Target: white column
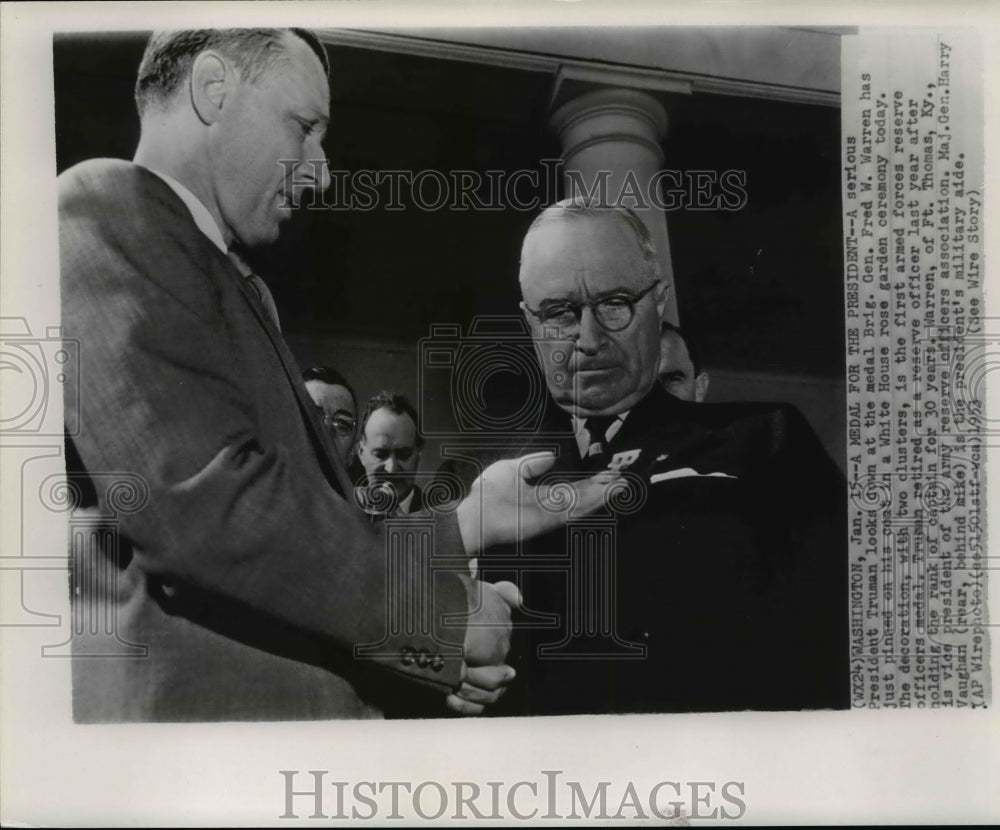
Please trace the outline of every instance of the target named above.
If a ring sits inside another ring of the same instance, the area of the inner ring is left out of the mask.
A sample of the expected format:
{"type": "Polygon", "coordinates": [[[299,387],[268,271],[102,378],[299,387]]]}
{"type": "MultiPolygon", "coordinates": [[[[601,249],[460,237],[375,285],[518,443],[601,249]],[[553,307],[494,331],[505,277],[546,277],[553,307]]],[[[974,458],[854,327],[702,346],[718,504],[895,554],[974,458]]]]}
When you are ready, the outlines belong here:
{"type": "Polygon", "coordinates": [[[660,143],[667,129],[667,113],[661,103],[650,95],[634,89],[618,88],[603,88],[580,95],[561,105],[551,117],[550,124],[560,138],[565,165],[563,174],[567,197],[580,194],[580,185],[589,191],[604,177],[607,182],[607,192],[612,200],[625,190],[622,203],[635,209],[647,227],[660,260],[662,276],[671,288],[664,318],[677,323],[677,309],[665,211],[647,197],[653,176],[662,168],[664,159],[660,143]],[[632,196],[634,184],[638,185],[645,206],[632,196]]]}

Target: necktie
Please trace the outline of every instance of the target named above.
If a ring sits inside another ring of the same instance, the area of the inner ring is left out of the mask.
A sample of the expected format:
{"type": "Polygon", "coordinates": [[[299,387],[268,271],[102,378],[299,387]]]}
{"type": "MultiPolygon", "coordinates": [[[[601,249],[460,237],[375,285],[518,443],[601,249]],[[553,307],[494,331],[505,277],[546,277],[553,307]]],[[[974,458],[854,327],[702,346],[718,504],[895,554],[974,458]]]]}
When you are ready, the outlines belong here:
{"type": "Polygon", "coordinates": [[[583,457],[588,458],[601,454],[605,451],[605,437],[608,430],[613,423],[618,420],[618,415],[611,415],[609,416],[599,416],[591,417],[585,420],[584,425],[589,437],[589,441],[588,450],[583,457]]]}
{"type": "Polygon", "coordinates": [[[254,295],[258,300],[262,309],[267,317],[272,321],[277,329],[281,330],[280,321],[277,309],[272,296],[266,284],[258,275],[254,274],[249,265],[237,251],[230,249],[227,256],[247,281],[254,295]]]}
{"type": "Polygon", "coordinates": [[[281,330],[280,321],[277,309],[270,291],[263,279],[255,274],[251,273],[245,277],[258,297],[265,312],[279,331],[281,330]]]}

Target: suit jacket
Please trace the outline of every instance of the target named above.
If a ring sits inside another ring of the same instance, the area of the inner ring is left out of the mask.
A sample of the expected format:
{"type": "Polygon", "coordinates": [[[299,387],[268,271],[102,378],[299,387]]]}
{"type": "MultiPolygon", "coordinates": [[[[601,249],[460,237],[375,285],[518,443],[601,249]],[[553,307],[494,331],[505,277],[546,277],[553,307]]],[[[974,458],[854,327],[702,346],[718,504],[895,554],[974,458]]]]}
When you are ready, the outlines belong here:
{"type": "MultiPolygon", "coordinates": [[[[421,573],[390,574],[384,535],[354,508],[345,470],[316,417],[291,354],[244,279],[226,257],[197,228],[186,206],[160,178],[135,164],[92,159],[58,177],[64,337],[79,340],[80,366],[67,372],[67,402],[79,391],[80,409],[67,409],[68,475],[78,503],[71,526],[91,528],[74,536],[71,579],[74,619],[73,701],[77,721],[152,720],[291,719],[377,716],[365,699],[375,667],[445,692],[458,685],[464,625],[442,619],[441,613],[466,611],[465,591],[455,573],[434,571],[433,605],[421,573]],[[386,605],[413,602],[420,624],[389,627],[386,605]]],[[[464,553],[454,517],[444,517],[435,523],[434,553],[456,557],[464,553]]]]}
{"type": "Polygon", "coordinates": [[[567,529],[514,549],[494,550],[478,561],[485,579],[516,578],[524,595],[524,614],[512,648],[519,676],[504,705],[506,713],[654,712],[847,707],[849,703],[846,508],[846,484],[803,417],[791,406],[770,404],[696,404],[676,400],[657,386],[631,411],[600,457],[582,462],[567,416],[553,405],[534,448],[549,446],[559,454],[555,474],[582,475],[607,466],[622,468],[631,489],[612,502],[616,509],[578,520],[567,529]]]}

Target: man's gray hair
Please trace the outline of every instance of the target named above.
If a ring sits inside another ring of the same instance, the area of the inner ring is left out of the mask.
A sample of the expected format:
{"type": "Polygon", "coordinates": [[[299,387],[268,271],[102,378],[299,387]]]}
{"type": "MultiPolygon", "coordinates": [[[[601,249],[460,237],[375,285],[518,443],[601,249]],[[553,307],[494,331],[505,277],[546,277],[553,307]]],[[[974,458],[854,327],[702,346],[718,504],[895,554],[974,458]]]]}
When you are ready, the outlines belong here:
{"type": "Polygon", "coordinates": [[[524,251],[528,238],[540,227],[553,221],[563,219],[574,221],[582,219],[588,219],[612,217],[629,229],[634,236],[643,262],[645,274],[652,281],[659,281],[661,277],[661,268],[657,254],[647,227],[641,219],[632,209],[625,206],[610,204],[580,196],[574,196],[560,201],[546,208],[535,218],[524,237],[521,253],[521,265],[524,265],[524,251]]]}
{"type": "Polygon", "coordinates": [[[261,28],[257,29],[215,29],[159,31],[153,33],[148,43],[139,67],[135,90],[135,101],[140,116],[153,107],[161,108],[172,99],[190,73],[195,56],[206,50],[216,50],[234,63],[243,81],[255,83],[266,70],[287,57],[285,38],[289,34],[297,36],[307,44],[322,64],[325,74],[329,75],[330,67],[328,55],[322,44],[314,34],[304,29],[261,28]]]}

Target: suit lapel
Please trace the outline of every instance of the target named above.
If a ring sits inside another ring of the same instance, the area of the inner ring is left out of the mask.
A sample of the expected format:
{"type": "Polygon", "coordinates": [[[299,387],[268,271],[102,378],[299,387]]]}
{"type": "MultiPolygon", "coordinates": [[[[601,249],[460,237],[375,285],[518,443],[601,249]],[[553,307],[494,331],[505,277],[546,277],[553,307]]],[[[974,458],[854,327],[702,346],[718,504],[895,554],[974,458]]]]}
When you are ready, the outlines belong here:
{"type": "Polygon", "coordinates": [[[608,443],[608,452],[612,453],[637,447],[648,441],[650,435],[668,429],[677,419],[677,409],[681,402],[670,396],[657,384],[650,391],[637,405],[632,408],[617,432],[608,443]]]}
{"type": "Polygon", "coordinates": [[[287,379],[294,391],[305,421],[316,443],[322,450],[322,459],[325,463],[321,465],[336,484],[342,495],[346,497],[352,493],[352,488],[345,468],[333,446],[327,431],[321,427],[315,416],[315,405],[301,380],[301,372],[283,337],[271,321],[257,297],[253,293],[253,289],[231,261],[226,259],[227,273],[235,282],[247,305],[266,333],[279,359],[287,379]]]}
{"type": "Polygon", "coordinates": [[[570,415],[556,405],[552,397],[548,396],[538,431],[531,441],[519,451],[519,455],[545,450],[550,451],[555,450],[557,456],[553,471],[581,470],[581,461],[570,415]]]}
{"type": "Polygon", "coordinates": [[[317,449],[321,468],[330,483],[347,498],[352,491],[346,469],[332,445],[332,441],[315,417],[315,408],[301,380],[300,371],[284,340],[267,315],[248,282],[226,255],[198,227],[188,207],[172,188],[157,174],[141,166],[132,164],[131,168],[137,175],[148,195],[173,214],[170,219],[171,223],[184,222],[187,226],[187,234],[205,251],[206,273],[219,278],[233,280],[250,310],[267,335],[295,394],[303,417],[317,449]],[[218,263],[214,268],[210,263],[218,263]]]}
{"type": "Polygon", "coordinates": [[[619,431],[609,443],[608,453],[612,454],[639,448],[644,452],[637,465],[629,468],[636,472],[646,471],[659,461],[666,462],[669,468],[683,467],[692,459],[703,458],[712,447],[720,445],[726,440],[723,432],[707,423],[703,416],[715,406],[678,400],[664,391],[659,385],[655,385],[648,395],[632,410],[619,431]]]}

